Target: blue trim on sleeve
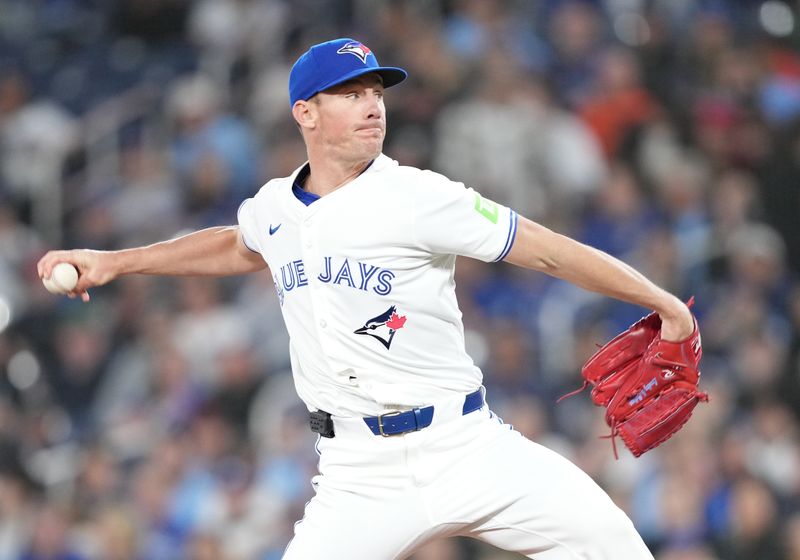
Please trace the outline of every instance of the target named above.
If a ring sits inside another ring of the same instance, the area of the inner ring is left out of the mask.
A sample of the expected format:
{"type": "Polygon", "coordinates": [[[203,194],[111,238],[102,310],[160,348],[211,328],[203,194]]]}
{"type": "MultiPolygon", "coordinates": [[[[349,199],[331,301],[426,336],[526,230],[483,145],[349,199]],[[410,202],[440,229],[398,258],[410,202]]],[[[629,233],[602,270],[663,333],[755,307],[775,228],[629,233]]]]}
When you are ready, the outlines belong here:
{"type": "Polygon", "coordinates": [[[504,259],[510,251],[515,239],[517,229],[518,217],[517,213],[511,209],[510,211],[509,230],[504,248],[501,254],[492,262],[498,262],[504,259]]]}
{"type": "Polygon", "coordinates": [[[247,201],[250,200],[249,198],[242,201],[237,209],[237,220],[242,208],[247,201]]]}
{"type": "Polygon", "coordinates": [[[261,253],[257,250],[253,248],[249,245],[243,231],[240,227],[240,234],[242,241],[246,248],[250,250],[252,252],[260,255],[261,253]]]}

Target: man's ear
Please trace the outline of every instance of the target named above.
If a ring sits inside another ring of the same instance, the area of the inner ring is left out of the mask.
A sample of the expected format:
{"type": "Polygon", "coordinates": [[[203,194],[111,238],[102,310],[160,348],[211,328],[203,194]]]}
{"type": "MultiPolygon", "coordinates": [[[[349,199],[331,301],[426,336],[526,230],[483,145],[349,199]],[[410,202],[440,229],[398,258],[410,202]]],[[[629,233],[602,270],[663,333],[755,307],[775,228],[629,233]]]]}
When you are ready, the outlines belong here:
{"type": "Polygon", "coordinates": [[[302,128],[311,129],[315,128],[317,115],[316,112],[312,106],[313,104],[304,100],[297,100],[292,108],[292,114],[298,125],[302,128]]]}

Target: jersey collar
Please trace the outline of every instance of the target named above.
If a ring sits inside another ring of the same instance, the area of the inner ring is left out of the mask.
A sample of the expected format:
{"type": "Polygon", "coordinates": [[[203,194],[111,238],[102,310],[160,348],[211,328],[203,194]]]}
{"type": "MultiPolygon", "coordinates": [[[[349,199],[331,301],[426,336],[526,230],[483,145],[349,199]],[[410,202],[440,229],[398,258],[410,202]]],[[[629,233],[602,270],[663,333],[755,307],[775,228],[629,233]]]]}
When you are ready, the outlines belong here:
{"type": "MultiPolygon", "coordinates": [[[[310,173],[310,165],[307,161],[299,168],[295,172],[292,184],[292,191],[294,196],[302,203],[307,206],[320,199],[319,195],[306,191],[302,185],[310,173]]],[[[381,153],[376,159],[372,160],[358,176],[353,179],[354,180],[362,175],[372,168],[374,164],[378,163],[377,167],[382,167],[386,160],[393,161],[381,153]]]]}
{"type": "Polygon", "coordinates": [[[304,164],[304,165],[296,175],[292,185],[292,191],[294,195],[299,201],[308,206],[320,198],[319,195],[307,191],[301,186],[309,174],[310,172],[310,166],[308,162],[304,164]]]}

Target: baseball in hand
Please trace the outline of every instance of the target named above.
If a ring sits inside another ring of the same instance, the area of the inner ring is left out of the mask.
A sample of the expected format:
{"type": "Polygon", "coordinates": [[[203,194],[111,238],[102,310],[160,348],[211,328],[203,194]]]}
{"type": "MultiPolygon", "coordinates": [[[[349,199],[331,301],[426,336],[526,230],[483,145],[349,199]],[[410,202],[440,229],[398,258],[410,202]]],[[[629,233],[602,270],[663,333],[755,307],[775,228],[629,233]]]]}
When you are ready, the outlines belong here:
{"type": "Polygon", "coordinates": [[[62,262],[55,265],[52,270],[50,278],[43,278],[42,280],[45,287],[48,291],[54,294],[65,294],[71,291],[76,287],[78,279],[78,270],[72,265],[66,262],[62,262]]]}

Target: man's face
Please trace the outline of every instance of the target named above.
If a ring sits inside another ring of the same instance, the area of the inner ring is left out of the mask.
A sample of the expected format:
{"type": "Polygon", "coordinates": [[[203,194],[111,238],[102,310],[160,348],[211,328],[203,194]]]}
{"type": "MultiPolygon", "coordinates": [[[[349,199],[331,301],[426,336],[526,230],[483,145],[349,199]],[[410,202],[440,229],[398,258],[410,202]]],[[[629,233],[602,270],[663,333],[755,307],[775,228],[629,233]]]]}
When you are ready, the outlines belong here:
{"type": "Polygon", "coordinates": [[[326,150],[346,161],[362,161],[376,158],[381,152],[386,129],[386,117],[383,97],[384,89],[381,78],[376,74],[366,74],[328,89],[318,94],[312,103],[316,108],[319,137],[326,150]]]}

